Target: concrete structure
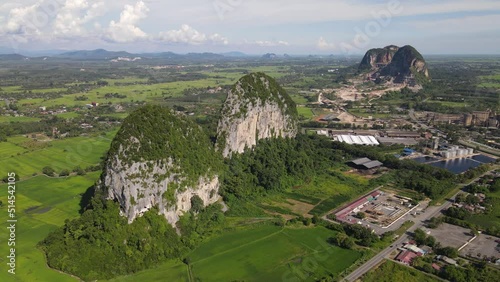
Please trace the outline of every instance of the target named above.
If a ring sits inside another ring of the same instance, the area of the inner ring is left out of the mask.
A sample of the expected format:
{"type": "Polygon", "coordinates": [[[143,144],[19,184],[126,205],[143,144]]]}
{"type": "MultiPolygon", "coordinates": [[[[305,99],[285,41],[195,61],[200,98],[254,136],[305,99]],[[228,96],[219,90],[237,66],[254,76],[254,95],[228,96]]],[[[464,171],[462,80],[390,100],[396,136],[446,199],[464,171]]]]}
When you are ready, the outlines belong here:
{"type": "Polygon", "coordinates": [[[387,145],[400,144],[408,146],[417,145],[418,143],[416,139],[412,138],[400,138],[382,137],[377,137],[377,139],[381,145],[382,144],[387,145]]]}
{"type": "Polygon", "coordinates": [[[400,138],[420,138],[421,136],[422,135],[418,132],[410,131],[387,131],[386,134],[387,137],[400,138]]]}

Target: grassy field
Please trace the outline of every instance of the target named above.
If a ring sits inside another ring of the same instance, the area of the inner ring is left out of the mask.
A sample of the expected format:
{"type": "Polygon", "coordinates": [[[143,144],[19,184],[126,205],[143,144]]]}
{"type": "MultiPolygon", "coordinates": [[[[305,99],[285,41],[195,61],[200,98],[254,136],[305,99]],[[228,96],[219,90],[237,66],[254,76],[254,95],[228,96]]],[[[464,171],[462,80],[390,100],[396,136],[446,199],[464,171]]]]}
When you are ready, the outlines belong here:
{"type": "MultiPolygon", "coordinates": [[[[70,276],[48,268],[43,253],[36,247],[37,243],[44,239],[48,233],[64,223],[65,219],[79,217],[80,201],[80,195],[97,180],[100,172],[86,174],[88,175],[56,179],[40,176],[16,183],[16,226],[16,276],[7,273],[6,258],[8,254],[8,247],[4,240],[9,236],[8,231],[4,226],[0,230],[0,236],[2,240],[0,247],[0,264],[2,265],[0,273],[0,281],[78,281],[70,276]]],[[[7,227],[7,185],[0,185],[0,200],[5,204],[0,209],[0,220],[7,227]]]]}
{"type": "Polygon", "coordinates": [[[446,101],[432,100],[427,101],[430,103],[437,103],[443,106],[457,108],[463,108],[467,106],[467,104],[463,102],[456,102],[446,101]]]}
{"type": "Polygon", "coordinates": [[[203,281],[229,281],[234,280],[257,281],[276,281],[293,277],[299,278],[296,273],[301,273],[305,281],[313,281],[329,274],[338,274],[355,262],[361,255],[355,251],[341,249],[337,247],[320,244],[332,235],[331,231],[319,227],[313,228],[293,229],[289,228],[281,229],[277,228],[273,233],[256,238],[254,231],[240,232],[237,236],[241,242],[239,245],[233,244],[227,247],[222,247],[226,241],[225,236],[233,238],[235,234],[229,234],[207,243],[203,250],[195,250],[192,255],[193,261],[191,266],[194,278],[203,281]],[[218,250],[211,250],[211,257],[207,252],[211,245],[218,250]],[[197,256],[198,252],[202,252],[203,256],[197,256]],[[196,261],[197,257],[204,257],[196,261]]]}
{"type": "Polygon", "coordinates": [[[49,145],[42,149],[34,150],[22,146],[31,139],[24,136],[9,137],[6,142],[0,143],[0,161],[2,165],[0,169],[0,175],[5,175],[9,172],[14,171],[23,179],[30,177],[35,173],[41,174],[42,168],[46,166],[50,166],[55,169],[56,173],[60,172],[63,169],[72,169],[77,166],[84,168],[90,165],[95,165],[99,163],[103,155],[108,149],[111,141],[116,131],[112,131],[103,136],[70,138],[59,140],[49,141],[49,145]]]}
{"type": "Polygon", "coordinates": [[[481,78],[483,81],[479,86],[490,88],[500,88],[500,74],[495,74],[497,75],[482,76],[481,78]]]}
{"type": "Polygon", "coordinates": [[[392,117],[391,116],[391,114],[385,113],[378,113],[366,112],[366,110],[362,109],[350,109],[349,112],[350,113],[356,116],[362,117],[364,118],[368,118],[368,117],[384,119],[392,117]]]}
{"type": "Polygon", "coordinates": [[[314,116],[314,114],[310,108],[304,107],[297,107],[297,110],[299,115],[305,117],[303,118],[312,119],[314,116]]]}
{"type": "Polygon", "coordinates": [[[102,281],[117,282],[131,282],[142,281],[146,282],[153,281],[165,281],[186,282],[190,281],[188,268],[185,264],[180,261],[174,260],[176,261],[169,261],[162,264],[155,268],[142,271],[130,276],[124,276],[109,280],[104,280],[102,281]]]}
{"type": "Polygon", "coordinates": [[[296,194],[308,196],[322,200],[318,203],[314,203],[315,207],[308,213],[321,215],[335,208],[368,190],[368,180],[360,176],[349,174],[345,174],[340,172],[336,172],[336,176],[323,176],[314,178],[311,182],[301,187],[298,187],[290,191],[296,194]]]}
{"type": "Polygon", "coordinates": [[[6,116],[2,115],[1,117],[0,115],[0,123],[20,122],[36,122],[41,120],[38,118],[29,117],[21,116],[16,117],[12,116],[6,116]]]}
{"type": "Polygon", "coordinates": [[[362,279],[363,282],[383,282],[394,281],[417,282],[427,282],[442,281],[437,278],[433,277],[409,267],[404,266],[391,261],[385,261],[383,264],[372,270],[365,275],[362,279]]]}
{"type": "Polygon", "coordinates": [[[76,118],[80,116],[80,114],[76,112],[67,112],[65,113],[57,114],[58,117],[68,119],[76,118]]]}
{"type": "Polygon", "coordinates": [[[140,272],[134,275],[119,277],[109,281],[152,281],[161,277],[163,281],[279,281],[285,279],[297,279],[301,281],[311,281],[330,274],[337,275],[354,263],[362,255],[356,251],[343,249],[326,244],[326,239],[332,236],[332,232],[322,227],[306,228],[284,228],[268,225],[263,225],[259,227],[235,230],[213,239],[205,243],[188,255],[191,261],[189,271],[186,265],[176,261],[170,261],[156,268],[140,272]]]}

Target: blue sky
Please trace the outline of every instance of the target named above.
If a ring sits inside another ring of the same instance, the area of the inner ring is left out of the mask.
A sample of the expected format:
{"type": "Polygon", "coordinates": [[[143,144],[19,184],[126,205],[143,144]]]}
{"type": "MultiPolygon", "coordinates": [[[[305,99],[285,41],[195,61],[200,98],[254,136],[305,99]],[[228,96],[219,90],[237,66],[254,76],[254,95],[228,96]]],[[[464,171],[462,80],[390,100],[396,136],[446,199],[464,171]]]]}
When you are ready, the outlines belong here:
{"type": "Polygon", "coordinates": [[[401,45],[412,44],[424,54],[500,54],[500,1],[484,0],[443,0],[439,1],[421,0],[223,0],[138,0],[2,0],[0,7],[0,47],[15,50],[67,50],[100,48],[138,52],[173,51],[178,53],[197,52],[217,52],[238,51],[254,54],[260,54],[270,52],[296,54],[362,54],[368,49],[392,44],[401,45]]]}

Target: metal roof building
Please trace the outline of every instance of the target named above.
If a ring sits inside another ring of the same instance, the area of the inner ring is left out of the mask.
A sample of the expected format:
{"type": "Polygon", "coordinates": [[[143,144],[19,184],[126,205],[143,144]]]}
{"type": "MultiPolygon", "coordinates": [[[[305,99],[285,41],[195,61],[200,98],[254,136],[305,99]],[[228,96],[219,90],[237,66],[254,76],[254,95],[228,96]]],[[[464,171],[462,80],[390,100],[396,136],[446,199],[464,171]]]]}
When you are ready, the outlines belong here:
{"type": "Polygon", "coordinates": [[[361,145],[375,146],[380,145],[380,144],[374,136],[360,135],[338,135],[334,136],[334,141],[337,141],[350,144],[361,145]]]}
{"type": "Polygon", "coordinates": [[[353,164],[359,167],[362,167],[366,169],[370,169],[382,166],[384,164],[376,160],[372,160],[368,158],[364,157],[366,158],[362,158],[351,161],[353,164]]]}

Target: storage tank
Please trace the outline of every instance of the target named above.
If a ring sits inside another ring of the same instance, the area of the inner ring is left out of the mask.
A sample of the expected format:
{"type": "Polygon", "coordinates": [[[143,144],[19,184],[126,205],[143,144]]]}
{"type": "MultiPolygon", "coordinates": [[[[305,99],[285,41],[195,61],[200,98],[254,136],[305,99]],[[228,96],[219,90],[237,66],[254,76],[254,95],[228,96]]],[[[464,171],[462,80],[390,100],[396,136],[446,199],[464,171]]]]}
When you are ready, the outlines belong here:
{"type": "Polygon", "coordinates": [[[439,148],[439,137],[434,137],[433,140],[432,147],[435,151],[436,150],[439,148]]]}
{"type": "Polygon", "coordinates": [[[455,158],[457,154],[457,151],[453,150],[450,150],[449,153],[449,157],[447,158],[455,158]]]}
{"type": "Polygon", "coordinates": [[[474,153],[474,149],[473,148],[469,148],[468,150],[468,154],[471,155],[475,154],[474,153]]]}

